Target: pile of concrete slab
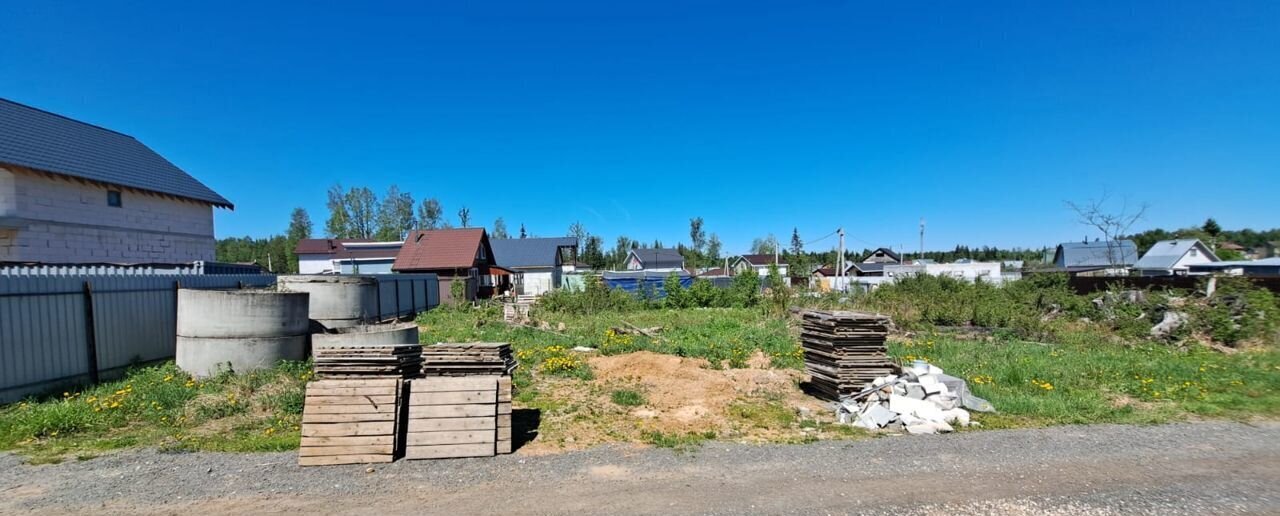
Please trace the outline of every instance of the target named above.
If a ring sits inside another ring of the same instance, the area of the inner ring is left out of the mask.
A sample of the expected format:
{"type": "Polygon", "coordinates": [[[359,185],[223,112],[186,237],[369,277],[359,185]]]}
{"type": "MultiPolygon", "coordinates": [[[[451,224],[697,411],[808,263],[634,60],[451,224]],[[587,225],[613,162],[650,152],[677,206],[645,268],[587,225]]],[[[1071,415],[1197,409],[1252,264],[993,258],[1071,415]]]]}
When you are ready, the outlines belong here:
{"type": "Polygon", "coordinates": [[[964,380],[944,374],[940,368],[918,361],[898,375],[889,375],[874,379],[870,386],[862,391],[842,398],[837,404],[836,411],[839,422],[871,430],[903,431],[913,434],[928,434],[952,432],[955,426],[967,426],[971,424],[969,410],[984,412],[995,411],[990,403],[971,394],[964,380]]]}
{"type": "Polygon", "coordinates": [[[833,400],[859,391],[868,383],[878,377],[897,372],[898,368],[888,357],[885,343],[891,322],[887,316],[849,311],[826,311],[808,310],[801,313],[802,325],[801,340],[806,370],[811,376],[811,385],[816,394],[833,400]]]}
{"type": "Polygon", "coordinates": [[[423,352],[423,375],[428,376],[510,375],[517,365],[509,343],[438,343],[424,347],[423,352]]]}

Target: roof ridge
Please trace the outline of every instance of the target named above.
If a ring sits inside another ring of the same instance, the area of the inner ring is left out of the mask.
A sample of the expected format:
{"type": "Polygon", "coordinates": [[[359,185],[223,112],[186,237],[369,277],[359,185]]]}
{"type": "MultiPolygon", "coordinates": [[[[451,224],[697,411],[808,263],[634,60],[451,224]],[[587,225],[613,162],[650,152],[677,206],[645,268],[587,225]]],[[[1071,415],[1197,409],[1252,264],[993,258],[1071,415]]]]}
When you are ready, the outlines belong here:
{"type": "Polygon", "coordinates": [[[6,102],[20,107],[36,111],[61,118],[75,123],[95,128],[123,136],[132,139],[137,140],[134,136],[102,126],[80,120],[61,114],[26,104],[2,97],[0,97],[0,101],[6,102]]]}

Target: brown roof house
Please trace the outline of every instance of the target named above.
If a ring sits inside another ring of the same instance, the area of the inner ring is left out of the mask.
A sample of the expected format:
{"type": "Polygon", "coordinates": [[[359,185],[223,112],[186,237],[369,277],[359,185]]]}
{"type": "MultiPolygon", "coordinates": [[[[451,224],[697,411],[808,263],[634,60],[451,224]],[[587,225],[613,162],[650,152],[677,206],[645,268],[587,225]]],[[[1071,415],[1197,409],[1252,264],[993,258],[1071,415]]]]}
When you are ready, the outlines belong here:
{"type": "Polygon", "coordinates": [[[461,228],[454,229],[416,230],[411,232],[404,242],[392,266],[392,271],[398,273],[433,273],[438,275],[440,283],[440,297],[442,302],[453,302],[452,283],[459,281],[465,282],[466,300],[491,297],[494,291],[492,273],[506,270],[497,266],[487,233],[483,228],[461,228]]]}
{"type": "Polygon", "coordinates": [[[368,239],[301,239],[294,250],[298,260],[300,274],[383,274],[392,272],[391,267],[403,244],[401,241],[379,242],[368,239]]]}

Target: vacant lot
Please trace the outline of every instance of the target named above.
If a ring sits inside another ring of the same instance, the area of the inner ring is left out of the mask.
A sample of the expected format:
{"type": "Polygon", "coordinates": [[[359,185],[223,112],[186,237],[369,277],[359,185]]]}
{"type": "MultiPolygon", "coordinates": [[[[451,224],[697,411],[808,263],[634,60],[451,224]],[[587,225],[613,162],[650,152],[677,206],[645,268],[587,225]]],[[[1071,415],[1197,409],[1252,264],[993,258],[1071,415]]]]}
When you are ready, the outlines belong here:
{"type": "MultiPolygon", "coordinates": [[[[498,306],[444,307],[419,318],[424,341],[511,341],[521,365],[516,374],[516,425],[526,441],[518,453],[529,455],[580,449],[604,443],[644,443],[687,451],[708,440],[791,443],[865,438],[867,434],[834,423],[828,406],[802,392],[803,371],[793,320],[767,314],[760,308],[602,309],[588,314],[537,310],[530,324],[513,326],[502,321],[498,306]]],[[[894,338],[889,350],[899,360],[925,359],[968,381],[976,394],[992,401],[1000,413],[977,415],[984,429],[1096,423],[1152,423],[1209,418],[1248,420],[1280,416],[1280,354],[1267,345],[1222,353],[1194,343],[1182,345],[1074,337],[1055,342],[1029,342],[1006,332],[974,338],[920,329],[894,338]]],[[[0,450],[14,450],[36,462],[91,458],[114,449],[148,446],[174,451],[275,451],[296,449],[303,385],[310,376],[308,363],[293,363],[265,372],[193,381],[170,364],[137,370],[121,381],[0,407],[0,450]]]]}

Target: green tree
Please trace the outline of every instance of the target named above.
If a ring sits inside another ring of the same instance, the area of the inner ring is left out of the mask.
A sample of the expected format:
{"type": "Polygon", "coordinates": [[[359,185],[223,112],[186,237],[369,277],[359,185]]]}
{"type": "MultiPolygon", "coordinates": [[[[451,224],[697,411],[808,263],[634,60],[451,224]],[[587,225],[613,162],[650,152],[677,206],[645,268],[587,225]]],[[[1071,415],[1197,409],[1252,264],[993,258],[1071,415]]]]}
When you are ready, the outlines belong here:
{"type": "Polygon", "coordinates": [[[1222,231],[1221,226],[1211,217],[1204,222],[1201,229],[1211,237],[1216,238],[1222,231]]]}
{"type": "Polygon", "coordinates": [[[703,220],[700,216],[690,219],[690,233],[692,250],[700,254],[706,244],[706,233],[704,227],[703,220]]]}
{"type": "Polygon", "coordinates": [[[423,200],[419,207],[417,221],[417,228],[426,230],[437,229],[448,227],[448,223],[444,219],[444,213],[441,203],[435,198],[428,198],[423,200]]]}
{"type": "Polygon", "coordinates": [[[300,240],[311,238],[312,232],[312,223],[308,214],[304,208],[300,207],[295,207],[292,212],[288,233],[288,238],[295,243],[300,240]]]}
{"type": "Polygon", "coordinates": [[[368,187],[353,187],[346,192],[344,199],[346,210],[350,217],[349,234],[351,238],[374,238],[378,215],[378,203],[376,195],[368,187]]]}
{"type": "Polygon", "coordinates": [[[351,217],[348,211],[344,190],[340,184],[333,184],[328,191],[328,199],[326,205],[329,212],[329,217],[326,223],[326,233],[331,238],[348,238],[352,236],[351,225],[351,217]]]}
{"type": "Polygon", "coordinates": [[[774,254],[775,252],[780,250],[778,241],[773,234],[768,234],[767,237],[754,239],[751,246],[751,254],[774,254]]]}
{"type": "Polygon", "coordinates": [[[583,252],[580,256],[582,261],[597,270],[605,268],[607,264],[603,249],[603,244],[600,236],[589,235],[585,246],[583,252]]]}
{"type": "Polygon", "coordinates": [[[527,238],[527,231],[525,226],[523,223],[520,225],[519,234],[519,238],[523,239],[527,238]]]}
{"type": "Polygon", "coordinates": [[[743,273],[736,274],[733,278],[730,288],[730,297],[734,306],[743,307],[750,307],[755,306],[758,302],[760,291],[760,276],[754,271],[750,270],[743,273]]]}
{"type": "Polygon", "coordinates": [[[377,226],[374,237],[381,241],[399,241],[405,238],[414,225],[414,201],[411,194],[407,192],[401,192],[396,185],[390,185],[377,214],[377,226]]]}
{"type": "Polygon", "coordinates": [[[722,245],[720,240],[717,234],[712,233],[709,238],[707,245],[706,258],[714,265],[719,263],[721,259],[722,245]]]}
{"type": "Polygon", "coordinates": [[[505,222],[502,217],[499,217],[494,221],[492,233],[492,238],[502,239],[506,239],[510,238],[505,222]]]}

